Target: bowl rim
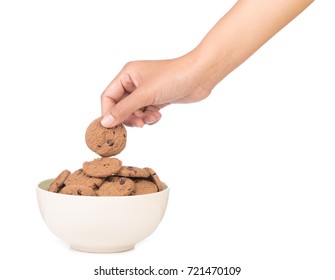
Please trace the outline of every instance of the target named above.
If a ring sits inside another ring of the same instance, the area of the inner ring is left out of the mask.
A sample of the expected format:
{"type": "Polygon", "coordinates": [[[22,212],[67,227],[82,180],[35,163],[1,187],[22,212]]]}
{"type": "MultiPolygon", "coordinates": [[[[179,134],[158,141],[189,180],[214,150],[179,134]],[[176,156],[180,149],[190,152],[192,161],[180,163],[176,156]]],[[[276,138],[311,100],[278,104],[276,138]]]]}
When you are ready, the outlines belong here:
{"type": "Polygon", "coordinates": [[[47,183],[48,181],[52,182],[56,178],[51,178],[40,181],[37,185],[36,188],[37,192],[47,193],[50,195],[60,196],[65,197],[72,197],[70,198],[79,197],[84,197],[85,199],[89,198],[90,199],[134,199],[142,197],[155,196],[161,195],[162,194],[166,192],[169,192],[170,188],[163,181],[162,184],[164,185],[164,189],[161,191],[155,193],[143,194],[139,195],[121,196],[84,196],[76,195],[62,194],[48,191],[47,189],[43,188],[43,186],[42,185],[47,183]]]}

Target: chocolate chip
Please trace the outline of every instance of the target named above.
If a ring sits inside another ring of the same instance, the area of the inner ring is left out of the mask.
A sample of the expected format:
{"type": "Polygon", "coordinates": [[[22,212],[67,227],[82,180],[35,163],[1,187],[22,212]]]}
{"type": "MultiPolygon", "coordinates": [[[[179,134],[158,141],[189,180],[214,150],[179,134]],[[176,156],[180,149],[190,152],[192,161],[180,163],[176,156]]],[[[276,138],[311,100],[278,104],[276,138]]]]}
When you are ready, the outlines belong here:
{"type": "Polygon", "coordinates": [[[79,189],[78,188],[77,193],[78,195],[82,195],[82,191],[79,189]]]}
{"type": "Polygon", "coordinates": [[[113,146],[114,144],[114,142],[113,141],[109,139],[108,141],[107,139],[107,143],[109,146],[113,146]]]}
{"type": "Polygon", "coordinates": [[[98,148],[101,148],[101,145],[97,145],[98,148]]]}
{"type": "Polygon", "coordinates": [[[132,166],[128,166],[127,169],[129,170],[133,170],[133,167],[132,166]]]}
{"type": "Polygon", "coordinates": [[[126,180],[125,178],[121,178],[119,181],[121,185],[125,184],[126,180]]]}

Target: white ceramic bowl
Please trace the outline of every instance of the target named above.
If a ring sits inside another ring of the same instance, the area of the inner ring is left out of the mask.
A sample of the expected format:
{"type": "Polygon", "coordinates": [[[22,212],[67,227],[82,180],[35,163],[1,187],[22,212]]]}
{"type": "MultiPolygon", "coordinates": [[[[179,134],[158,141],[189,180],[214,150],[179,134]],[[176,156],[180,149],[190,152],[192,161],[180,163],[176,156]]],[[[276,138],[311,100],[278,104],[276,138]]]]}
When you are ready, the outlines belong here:
{"type": "Polygon", "coordinates": [[[104,197],[82,196],[60,194],[47,191],[48,188],[53,179],[42,181],[37,187],[37,195],[40,211],[44,220],[51,231],[59,238],[69,244],[73,249],[88,252],[118,252],[132,249],[136,244],[144,239],[154,232],[164,215],[167,205],[169,193],[169,189],[167,186],[163,191],[151,194],[122,197],[104,197]]]}

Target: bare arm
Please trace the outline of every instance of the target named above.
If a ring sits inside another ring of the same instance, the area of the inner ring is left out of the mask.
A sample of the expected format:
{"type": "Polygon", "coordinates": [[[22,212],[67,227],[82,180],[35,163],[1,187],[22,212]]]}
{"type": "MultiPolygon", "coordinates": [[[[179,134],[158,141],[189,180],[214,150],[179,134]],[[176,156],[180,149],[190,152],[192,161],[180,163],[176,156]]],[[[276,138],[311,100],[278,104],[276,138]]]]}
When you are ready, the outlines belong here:
{"type": "Polygon", "coordinates": [[[248,58],[268,40],[304,10],[314,0],[239,0],[232,8],[209,32],[195,49],[181,57],[168,60],[146,61],[137,61],[128,63],[106,88],[101,97],[102,113],[103,117],[102,124],[109,127],[122,122],[128,125],[141,127],[145,124],[149,124],[157,122],[161,118],[160,109],[172,103],[189,103],[199,101],[207,97],[215,86],[220,81],[248,58]]]}
{"type": "Polygon", "coordinates": [[[213,28],[205,37],[195,50],[195,57],[198,63],[198,70],[206,80],[200,83],[207,88],[212,88],[220,81],[248,58],[267,41],[305,9],[314,0],[239,0],[235,5],[213,28]]]}

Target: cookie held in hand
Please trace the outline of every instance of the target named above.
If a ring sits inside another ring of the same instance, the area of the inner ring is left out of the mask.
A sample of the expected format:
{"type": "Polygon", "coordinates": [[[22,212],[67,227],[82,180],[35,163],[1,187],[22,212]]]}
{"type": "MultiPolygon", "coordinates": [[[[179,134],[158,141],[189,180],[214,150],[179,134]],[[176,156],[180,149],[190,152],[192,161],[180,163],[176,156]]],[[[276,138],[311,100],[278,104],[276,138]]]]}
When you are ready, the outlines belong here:
{"type": "Polygon", "coordinates": [[[122,123],[116,126],[111,128],[107,128],[101,125],[101,117],[94,120],[88,127],[86,131],[85,138],[86,143],[89,148],[94,152],[103,157],[110,157],[118,154],[124,149],[126,145],[127,131],[122,123]]]}

